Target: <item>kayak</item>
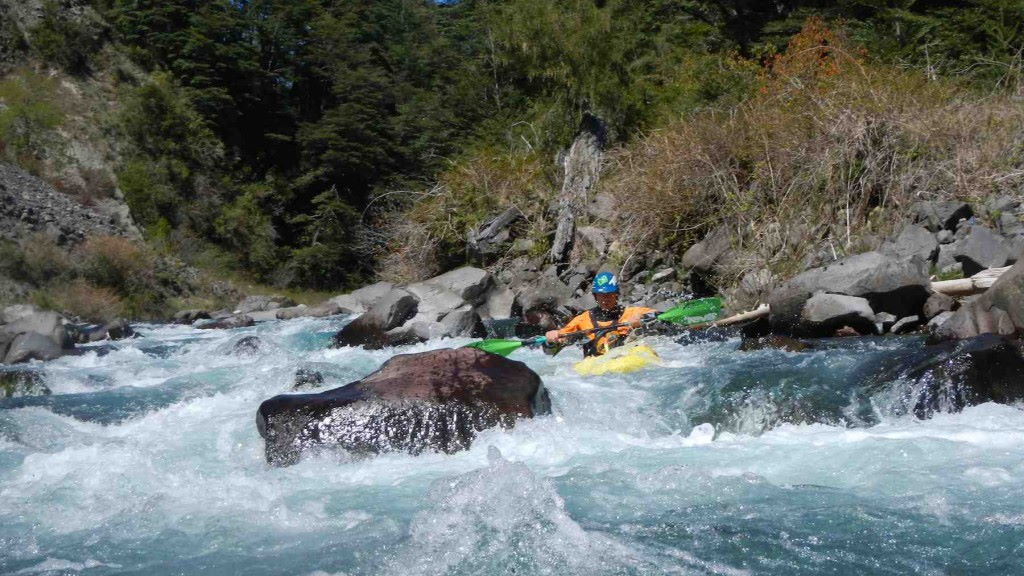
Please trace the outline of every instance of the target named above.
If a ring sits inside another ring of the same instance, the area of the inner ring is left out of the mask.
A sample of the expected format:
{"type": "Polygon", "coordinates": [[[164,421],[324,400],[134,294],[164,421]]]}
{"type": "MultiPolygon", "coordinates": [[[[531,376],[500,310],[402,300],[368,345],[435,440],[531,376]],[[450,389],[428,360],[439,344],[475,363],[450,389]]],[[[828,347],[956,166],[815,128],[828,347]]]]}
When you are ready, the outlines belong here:
{"type": "Polygon", "coordinates": [[[661,364],[660,358],[654,350],[645,344],[638,342],[614,348],[605,354],[600,356],[587,357],[573,365],[574,370],[580,375],[591,376],[613,373],[629,373],[653,365],[661,364]]]}

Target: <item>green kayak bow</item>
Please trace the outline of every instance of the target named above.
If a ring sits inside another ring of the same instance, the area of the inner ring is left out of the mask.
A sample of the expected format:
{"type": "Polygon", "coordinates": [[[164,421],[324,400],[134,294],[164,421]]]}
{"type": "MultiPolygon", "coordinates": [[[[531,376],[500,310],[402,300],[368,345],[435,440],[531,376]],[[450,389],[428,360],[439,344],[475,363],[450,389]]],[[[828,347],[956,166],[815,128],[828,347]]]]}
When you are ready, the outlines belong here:
{"type": "MultiPolygon", "coordinates": [[[[654,316],[653,319],[664,322],[689,326],[695,325],[715,320],[720,315],[722,306],[720,298],[714,297],[694,300],[689,301],[654,316]]],[[[524,339],[488,339],[466,345],[466,347],[476,348],[490,353],[506,356],[523,346],[536,347],[544,345],[547,341],[543,335],[532,338],[524,339]]],[[[611,327],[598,328],[593,330],[581,331],[565,335],[570,339],[600,330],[616,329],[621,325],[616,325],[611,327]]]]}

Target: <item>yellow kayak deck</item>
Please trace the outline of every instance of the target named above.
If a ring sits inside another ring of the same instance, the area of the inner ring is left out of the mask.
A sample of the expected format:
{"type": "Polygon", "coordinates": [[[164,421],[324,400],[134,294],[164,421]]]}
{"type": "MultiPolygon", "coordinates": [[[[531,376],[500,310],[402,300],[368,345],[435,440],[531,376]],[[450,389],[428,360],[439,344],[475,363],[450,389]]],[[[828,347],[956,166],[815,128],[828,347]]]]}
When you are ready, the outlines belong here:
{"type": "Polygon", "coordinates": [[[587,357],[573,365],[574,370],[579,374],[585,376],[592,376],[610,373],[629,373],[653,365],[661,364],[660,358],[653,349],[643,343],[635,343],[612,349],[602,356],[587,357]]]}

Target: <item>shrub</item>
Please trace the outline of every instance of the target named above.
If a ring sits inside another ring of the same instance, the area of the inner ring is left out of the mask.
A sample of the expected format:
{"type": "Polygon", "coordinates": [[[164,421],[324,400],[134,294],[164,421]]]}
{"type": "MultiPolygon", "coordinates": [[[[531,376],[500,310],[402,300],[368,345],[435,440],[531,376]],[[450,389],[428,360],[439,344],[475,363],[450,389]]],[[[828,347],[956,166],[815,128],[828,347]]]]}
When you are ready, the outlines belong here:
{"type": "Polygon", "coordinates": [[[110,236],[95,236],[89,238],[77,251],[78,267],[82,277],[97,286],[107,287],[122,295],[129,296],[148,291],[153,282],[154,257],[147,249],[125,238],[110,236]]]}
{"type": "Polygon", "coordinates": [[[30,32],[32,50],[46,62],[55,64],[72,74],[86,74],[89,70],[89,58],[102,47],[104,31],[99,19],[90,19],[91,11],[85,10],[76,13],[62,9],[56,0],[47,0],[43,3],[40,21],[30,32]]]}
{"type": "Polygon", "coordinates": [[[124,301],[112,288],[94,286],[81,277],[69,283],[55,288],[45,297],[41,294],[37,295],[36,303],[45,307],[59,310],[63,313],[91,322],[99,323],[108,322],[128,315],[128,311],[124,301]]]}
{"type": "Polygon", "coordinates": [[[26,68],[0,83],[0,150],[11,160],[24,166],[29,167],[43,157],[47,150],[57,145],[54,130],[62,123],[63,115],[55,97],[59,94],[59,88],[55,80],[37,74],[26,68]]]}

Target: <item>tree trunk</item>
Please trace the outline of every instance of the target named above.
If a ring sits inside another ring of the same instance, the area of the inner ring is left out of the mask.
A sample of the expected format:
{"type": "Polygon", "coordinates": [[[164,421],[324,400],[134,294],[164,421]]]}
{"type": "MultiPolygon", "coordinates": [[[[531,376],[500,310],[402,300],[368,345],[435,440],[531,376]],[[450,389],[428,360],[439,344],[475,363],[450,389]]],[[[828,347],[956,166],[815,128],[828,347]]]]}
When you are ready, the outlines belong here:
{"type": "Polygon", "coordinates": [[[565,174],[559,198],[559,210],[555,235],[549,256],[550,260],[558,266],[560,271],[565,267],[575,241],[576,217],[585,206],[591,190],[597,182],[602,160],[602,150],[605,138],[605,128],[600,119],[588,113],[583,117],[579,131],[564,161],[564,170],[565,174]]]}

